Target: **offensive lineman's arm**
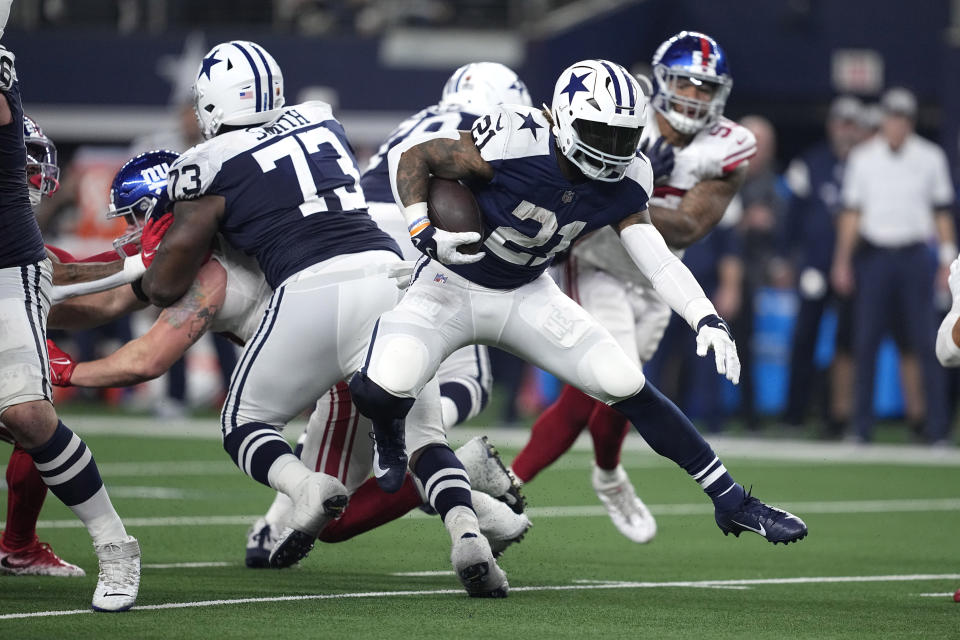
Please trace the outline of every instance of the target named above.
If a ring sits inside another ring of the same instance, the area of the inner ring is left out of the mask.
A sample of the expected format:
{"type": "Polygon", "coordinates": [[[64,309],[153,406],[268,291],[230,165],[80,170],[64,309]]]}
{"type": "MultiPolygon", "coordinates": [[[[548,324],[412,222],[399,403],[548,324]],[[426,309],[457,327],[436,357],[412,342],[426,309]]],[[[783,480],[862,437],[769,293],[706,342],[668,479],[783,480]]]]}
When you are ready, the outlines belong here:
{"type": "Polygon", "coordinates": [[[742,164],[721,178],[705,180],[697,184],[683,196],[678,209],[672,210],[652,205],[648,206],[652,222],[669,246],[676,248],[685,248],[706,236],[719,222],[731,201],[745,180],[746,172],[746,164],[742,164]]]}
{"type": "Polygon", "coordinates": [[[129,386],[153,379],[163,374],[204,334],[223,303],[226,289],[226,271],[218,261],[210,260],[204,265],[186,294],[174,305],[163,310],[154,325],[142,336],[126,344],[107,357],[98,360],[77,363],[67,381],[74,386],[95,387],[129,386]]]}
{"type": "Polygon", "coordinates": [[[651,223],[649,213],[645,210],[628,216],[619,222],[616,227],[623,245],[643,275],[649,279],[660,296],[672,309],[682,317],[697,334],[697,353],[703,357],[710,348],[714,351],[717,371],[725,376],[735,384],[739,382],[740,364],[729,329],[689,269],[669,250],[664,239],[651,223]]]}
{"type": "Polygon", "coordinates": [[[205,195],[193,200],[176,201],[173,212],[174,220],[159,246],[155,257],[143,277],[142,288],[153,304],[162,307],[170,307],[186,293],[196,278],[207,256],[225,210],[225,199],[218,195],[205,195]]]}
{"type": "Polygon", "coordinates": [[[130,286],[120,286],[103,292],[71,298],[53,305],[50,310],[47,324],[50,329],[80,330],[96,327],[137,310],[145,308],[150,305],[137,299],[130,286]]]}
{"type": "Polygon", "coordinates": [[[481,240],[478,233],[451,233],[431,226],[427,213],[427,201],[430,175],[451,179],[466,179],[488,181],[493,178],[493,168],[481,156],[469,131],[454,132],[439,132],[411,139],[391,149],[388,155],[390,177],[395,199],[401,207],[414,245],[423,253],[446,264],[466,264],[480,260],[484,254],[467,255],[458,252],[456,247],[481,240]]]}

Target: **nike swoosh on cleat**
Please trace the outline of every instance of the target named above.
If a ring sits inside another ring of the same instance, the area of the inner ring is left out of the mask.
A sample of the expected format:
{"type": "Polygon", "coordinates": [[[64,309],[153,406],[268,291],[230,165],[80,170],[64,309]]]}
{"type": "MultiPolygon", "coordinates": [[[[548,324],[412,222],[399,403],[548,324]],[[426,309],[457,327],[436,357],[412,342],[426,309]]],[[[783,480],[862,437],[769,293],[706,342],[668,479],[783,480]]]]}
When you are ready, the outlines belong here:
{"type": "Polygon", "coordinates": [[[380,465],[379,456],[375,450],[374,455],[374,462],[373,467],[374,473],[376,478],[381,478],[390,472],[390,468],[385,468],[380,465]]]}
{"type": "Polygon", "coordinates": [[[0,565],[7,568],[12,569],[18,569],[25,568],[31,566],[31,563],[28,561],[22,564],[11,563],[8,556],[4,556],[3,558],[0,558],[0,565]]]}
{"type": "Polygon", "coordinates": [[[130,594],[124,593],[108,593],[103,596],[104,597],[118,596],[131,597],[130,594]]]}
{"type": "Polygon", "coordinates": [[[761,523],[759,529],[754,528],[738,522],[733,519],[731,522],[745,529],[756,533],[762,536],[766,537],[766,532],[765,528],[761,523]]]}

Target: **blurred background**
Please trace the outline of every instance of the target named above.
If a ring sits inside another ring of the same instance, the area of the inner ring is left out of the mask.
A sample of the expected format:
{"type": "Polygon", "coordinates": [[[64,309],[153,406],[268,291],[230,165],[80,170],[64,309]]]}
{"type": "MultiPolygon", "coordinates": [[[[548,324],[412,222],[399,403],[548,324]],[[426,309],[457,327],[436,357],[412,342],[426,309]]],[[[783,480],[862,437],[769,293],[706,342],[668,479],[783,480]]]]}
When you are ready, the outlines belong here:
{"type": "MultiPolygon", "coordinates": [[[[879,129],[882,117],[875,105],[886,88],[904,86],[917,96],[916,132],[943,147],[956,178],[960,143],[960,0],[844,0],[252,0],[16,0],[3,42],[16,53],[25,109],[58,145],[63,187],[38,213],[46,240],[82,256],[105,250],[121,231],[103,218],[112,173],[135,151],[164,147],[181,151],[199,141],[189,95],[200,59],[214,43],[249,38],[268,48],[283,69],[288,105],[314,98],[332,103],[363,163],[403,118],[438,100],[443,81],[462,63],[483,60],[502,62],[521,74],[537,103],[549,101],[557,73],[582,58],[608,58],[646,75],[655,49],[666,38],[683,29],[704,31],[726,50],[734,81],[725,116],[745,123],[758,137],[758,153],[736,207],[723,226],[740,237],[730,246],[710,236],[689,251],[686,261],[707,286],[736,330],[741,351],[747,350],[746,384],[734,389],[693,362],[693,333],[673,326],[648,370],[650,377],[708,430],[848,438],[853,389],[850,375],[827,375],[838,363],[836,304],[826,304],[805,330],[813,336],[808,363],[795,362],[793,344],[802,302],[824,298],[824,285],[806,273],[802,208],[812,195],[802,173],[806,150],[827,139],[827,119],[853,126],[860,141],[879,129]],[[717,267],[726,256],[742,261],[742,282],[718,282],[717,267]],[[791,367],[814,372],[790,394],[791,367]],[[861,108],[844,111],[834,100],[841,95],[858,97],[861,108]]],[[[225,389],[221,368],[230,369],[230,349],[205,339],[171,375],[145,388],[94,393],[65,389],[59,403],[102,404],[172,416],[217,410],[225,389]]],[[[896,441],[923,440],[927,401],[910,350],[888,338],[879,350],[874,410],[885,422],[877,437],[896,441]]],[[[479,422],[526,424],[553,398],[556,381],[505,356],[495,358],[495,393],[479,422]]],[[[153,321],[147,314],[93,333],[55,337],[80,360],[105,354],[153,321]]],[[[946,371],[943,400],[949,407],[951,434],[934,442],[949,445],[956,419],[957,378],[946,371]]],[[[936,297],[938,319],[950,308],[949,293],[941,286],[936,297]]],[[[839,210],[839,194],[820,193],[820,200],[839,210]]]]}

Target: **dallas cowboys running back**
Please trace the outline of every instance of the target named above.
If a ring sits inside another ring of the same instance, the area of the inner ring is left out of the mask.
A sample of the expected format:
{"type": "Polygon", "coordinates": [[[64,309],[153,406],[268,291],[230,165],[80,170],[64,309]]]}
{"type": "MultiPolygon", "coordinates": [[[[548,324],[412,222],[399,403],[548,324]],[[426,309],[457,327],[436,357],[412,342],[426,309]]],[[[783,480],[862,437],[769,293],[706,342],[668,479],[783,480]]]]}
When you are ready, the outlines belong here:
{"type": "MultiPolygon", "coordinates": [[[[6,428],[29,454],[51,492],[74,512],[90,532],[100,564],[100,572],[92,603],[94,609],[100,611],[123,611],[133,606],[138,592],[140,576],[140,549],[136,539],[128,535],[108,496],[92,454],[84,442],[59,420],[52,403],[48,360],[43,346],[52,284],[52,265],[46,254],[38,225],[31,209],[27,184],[23,113],[13,54],[0,45],[0,327],[0,415],[6,428]]],[[[41,174],[38,188],[42,189],[44,179],[41,174]]]]}
{"type": "MultiPolygon", "coordinates": [[[[233,376],[221,417],[225,448],[244,473],[287,494],[295,503],[289,525],[281,534],[270,559],[273,566],[288,566],[306,555],[322,527],[346,507],[347,490],[337,478],[306,469],[277,431],[330,387],[359,369],[376,316],[396,303],[397,289],[385,273],[400,260],[396,243],[376,227],[367,212],[356,163],[342,129],[325,103],[312,102],[285,108],[282,71],[270,55],[255,43],[235,41],[215,46],[202,61],[195,86],[197,114],[207,141],[185,152],[168,171],[168,191],[175,204],[173,222],[143,279],[142,288],[154,303],[167,307],[186,291],[200,267],[217,230],[233,246],[254,256],[274,292],[253,339],[249,341],[233,376]]],[[[461,527],[447,526],[472,538],[463,542],[455,534],[453,560],[463,583],[483,596],[505,587],[505,582],[489,587],[486,577],[498,569],[470,505],[469,482],[464,480],[468,496],[455,504],[462,509],[461,527]]],[[[422,423],[434,450],[445,450],[453,460],[439,420],[439,391],[434,383],[417,405],[425,412],[422,423]]]]}
{"type": "MultiPolygon", "coordinates": [[[[689,272],[671,252],[650,222],[647,204],[654,180],[648,159],[635,155],[645,120],[646,101],[636,81],[621,66],[602,60],[585,60],[566,69],[557,81],[550,113],[508,104],[478,119],[470,133],[434,134],[400,144],[389,155],[392,182],[416,246],[429,257],[422,259],[409,290],[397,307],[381,316],[364,368],[350,382],[359,409],[373,419],[377,450],[390,467],[385,484],[406,465],[403,419],[418,389],[432,378],[440,361],[452,349],[474,342],[500,345],[609,404],[632,420],[653,449],[683,467],[714,501],[716,522],[724,533],[758,532],[771,542],[790,542],[806,536],[806,526],[795,516],[769,507],[745,492],[682,413],[645,380],[639,367],[596,320],[561,292],[544,272],[553,257],[581,234],[614,224],[628,253],[670,306],[684,317],[697,334],[698,352],[714,351],[718,372],[737,382],[740,373],[736,350],[724,323],[689,272]],[[430,175],[467,180],[480,205],[485,225],[484,253],[461,255],[456,247],[477,241],[477,234],[453,234],[434,228],[426,217],[426,193],[430,175]]],[[[416,435],[417,426],[411,421],[410,434],[416,435]]],[[[405,446],[416,454],[415,443],[405,446]]]]}
{"type": "MultiPolygon", "coordinates": [[[[489,62],[475,62],[459,67],[449,78],[442,89],[440,103],[424,109],[399,124],[371,159],[361,178],[361,185],[368,202],[371,217],[398,242],[406,260],[416,260],[420,255],[409,241],[409,235],[401,212],[393,198],[388,169],[387,156],[389,151],[409,138],[425,133],[469,129],[479,114],[503,103],[531,106],[531,99],[525,85],[515,72],[502,64],[489,62]]],[[[446,429],[477,415],[487,403],[492,383],[488,349],[482,345],[472,345],[453,352],[440,366],[437,374],[440,384],[443,425],[446,429]]]]}
{"type": "MultiPolygon", "coordinates": [[[[719,221],[744,178],[747,161],[756,151],[753,133],[721,115],[732,84],[725,53],[713,39],[701,33],[684,31],[663,42],[652,59],[654,72],[652,106],[639,144],[653,164],[655,186],[649,205],[652,221],[675,254],[682,255],[683,249],[708,233],[719,221]]],[[[656,534],[656,521],[636,494],[619,460],[622,443],[629,428],[622,414],[570,387],[565,387],[559,399],[533,425],[530,441],[513,462],[513,471],[525,483],[567,451],[585,426],[589,426],[594,443],[596,461],[591,482],[618,529],[633,542],[646,543],[656,534]]],[[[604,228],[576,243],[564,268],[566,290],[610,332],[628,355],[642,365],[653,356],[669,321],[671,310],[636,266],[612,228],[604,228]]]]}

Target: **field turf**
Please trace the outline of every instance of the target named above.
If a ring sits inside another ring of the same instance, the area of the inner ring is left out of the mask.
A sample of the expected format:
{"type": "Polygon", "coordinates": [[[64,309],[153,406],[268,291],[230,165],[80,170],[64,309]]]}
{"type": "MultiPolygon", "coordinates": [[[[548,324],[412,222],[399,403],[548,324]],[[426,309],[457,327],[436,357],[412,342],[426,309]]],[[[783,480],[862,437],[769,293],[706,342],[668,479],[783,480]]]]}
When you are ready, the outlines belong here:
{"type": "MultiPolygon", "coordinates": [[[[414,514],[345,543],[317,546],[301,566],[284,571],[250,570],[243,566],[245,531],[269,504],[273,492],[240,474],[220,447],[215,419],[183,428],[128,426],[128,421],[85,417],[72,422],[94,451],[117,509],[142,546],[144,570],[137,608],[125,614],[95,614],[88,610],[97,570],[88,536],[66,508],[49,495],[41,517],[40,534],[64,558],[85,568],[88,577],[77,579],[0,576],[0,638],[177,638],[518,638],[960,638],[960,606],[950,597],[960,584],[960,451],[885,445],[857,449],[850,445],[726,439],[716,443],[733,475],[766,501],[793,511],[807,522],[811,534],[799,544],[773,546],[754,535],[724,537],[714,524],[709,501],[683,472],[632,440],[623,463],[659,522],[658,536],[647,546],[631,543],[614,529],[589,485],[590,453],[583,443],[525,488],[534,528],[501,559],[512,589],[507,600],[470,599],[462,592],[449,564],[449,539],[438,518],[414,514]]],[[[489,432],[509,463],[526,433],[501,430],[489,432]]],[[[456,445],[482,430],[453,431],[456,445]]]]}

